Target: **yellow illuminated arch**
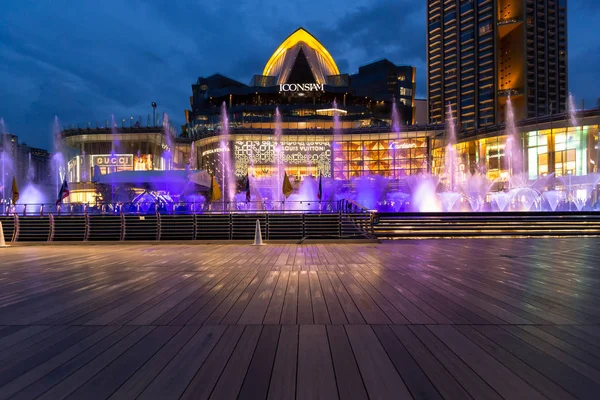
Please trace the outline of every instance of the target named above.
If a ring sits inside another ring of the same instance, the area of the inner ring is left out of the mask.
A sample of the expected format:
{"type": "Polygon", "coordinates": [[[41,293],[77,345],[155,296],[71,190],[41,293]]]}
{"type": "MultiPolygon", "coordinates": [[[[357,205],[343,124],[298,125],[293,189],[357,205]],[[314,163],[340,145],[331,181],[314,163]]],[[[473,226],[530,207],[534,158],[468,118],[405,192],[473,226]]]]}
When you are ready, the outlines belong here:
{"type": "Polygon", "coordinates": [[[334,60],[326,48],[313,36],[309,32],[302,28],[299,28],[285,39],[272,55],[268,61],[263,71],[263,76],[269,76],[273,68],[279,59],[285,56],[286,52],[299,43],[302,42],[317,52],[323,59],[328,68],[333,72],[333,75],[339,75],[340,73],[338,68],[334,60]]]}

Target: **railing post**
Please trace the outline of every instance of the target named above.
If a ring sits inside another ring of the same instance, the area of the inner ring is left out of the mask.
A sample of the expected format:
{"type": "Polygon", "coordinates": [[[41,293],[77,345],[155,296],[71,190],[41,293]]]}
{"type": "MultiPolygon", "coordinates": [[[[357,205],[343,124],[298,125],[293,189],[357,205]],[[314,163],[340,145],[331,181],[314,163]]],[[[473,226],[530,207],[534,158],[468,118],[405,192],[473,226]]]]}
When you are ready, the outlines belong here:
{"type": "Polygon", "coordinates": [[[162,227],[161,214],[159,213],[156,214],[156,219],[157,231],[156,240],[159,241],[161,240],[161,235],[162,227]]]}
{"type": "Polygon", "coordinates": [[[300,214],[302,215],[302,238],[305,238],[306,236],[305,219],[305,213],[300,214]]]}
{"type": "Polygon", "coordinates": [[[126,230],[126,224],[124,215],[121,211],[120,213],[121,227],[120,241],[124,241],[125,240],[126,230]]]}
{"type": "Polygon", "coordinates": [[[17,242],[18,240],[19,235],[20,227],[19,217],[18,217],[17,213],[13,213],[14,223],[13,236],[11,240],[13,242],[17,242]]]}
{"type": "Polygon", "coordinates": [[[197,240],[197,215],[195,212],[193,215],[193,227],[192,238],[193,240],[197,240]]]}
{"type": "Polygon", "coordinates": [[[233,240],[233,222],[232,213],[230,213],[228,214],[229,218],[229,240],[233,240]]]}
{"type": "Polygon", "coordinates": [[[269,233],[269,215],[267,212],[265,215],[265,238],[266,240],[270,240],[269,233]]]}
{"type": "Polygon", "coordinates": [[[27,205],[25,203],[24,205],[23,212],[23,216],[26,216],[27,205]]]}
{"type": "Polygon", "coordinates": [[[54,216],[51,214],[49,214],[49,220],[50,226],[49,233],[47,241],[50,242],[52,242],[54,238],[55,229],[55,225],[54,216]]]}
{"type": "Polygon", "coordinates": [[[40,205],[40,216],[43,216],[43,209],[44,205],[42,205],[44,204],[40,205]]]}
{"type": "Polygon", "coordinates": [[[84,214],[85,227],[84,230],[84,237],[83,241],[85,242],[89,241],[90,231],[90,222],[89,215],[86,209],[86,211],[84,214]]]}

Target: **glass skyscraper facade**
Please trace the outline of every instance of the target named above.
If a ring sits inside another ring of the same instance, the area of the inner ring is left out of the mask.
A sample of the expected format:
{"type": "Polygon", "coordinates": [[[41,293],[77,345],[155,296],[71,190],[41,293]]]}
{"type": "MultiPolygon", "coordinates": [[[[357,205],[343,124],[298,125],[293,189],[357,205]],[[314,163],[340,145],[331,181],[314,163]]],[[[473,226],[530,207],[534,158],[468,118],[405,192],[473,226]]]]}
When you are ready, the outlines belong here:
{"type": "Polygon", "coordinates": [[[441,123],[446,119],[449,104],[452,108],[454,117],[459,123],[459,129],[467,132],[504,122],[506,102],[510,95],[515,112],[515,120],[538,117],[564,112],[568,102],[567,73],[566,0],[428,0],[427,14],[428,22],[427,44],[428,48],[428,91],[430,123],[441,123]]]}

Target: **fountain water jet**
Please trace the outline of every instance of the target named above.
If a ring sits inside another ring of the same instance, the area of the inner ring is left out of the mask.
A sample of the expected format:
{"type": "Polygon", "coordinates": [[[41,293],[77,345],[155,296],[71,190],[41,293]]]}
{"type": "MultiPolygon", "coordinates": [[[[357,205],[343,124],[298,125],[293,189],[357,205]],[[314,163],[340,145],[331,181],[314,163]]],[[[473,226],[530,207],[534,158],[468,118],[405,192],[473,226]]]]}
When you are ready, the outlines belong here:
{"type": "MultiPolygon", "coordinates": [[[[333,105],[333,131],[332,152],[332,156],[334,165],[338,162],[344,161],[341,150],[341,125],[340,116],[337,110],[337,102],[334,98],[333,105]]],[[[343,176],[333,177],[336,178],[344,178],[343,176]]],[[[336,170],[334,167],[334,171],[336,170]]]]}
{"type": "Polygon", "coordinates": [[[451,104],[448,104],[448,109],[447,120],[446,122],[448,135],[444,155],[444,174],[448,180],[447,184],[449,185],[448,191],[455,192],[455,187],[457,183],[457,154],[455,146],[456,144],[456,129],[451,104]]]}
{"type": "Polygon", "coordinates": [[[510,193],[506,192],[496,192],[491,195],[492,199],[496,204],[500,212],[504,212],[510,201],[511,196],[510,193]]]}
{"type": "Polygon", "coordinates": [[[515,122],[514,111],[510,95],[509,94],[506,104],[506,116],[505,127],[507,138],[505,148],[505,159],[508,164],[509,176],[517,176],[523,174],[523,164],[522,160],[523,158],[520,149],[520,136],[517,132],[515,122]]]}
{"type": "Polygon", "coordinates": [[[195,142],[192,141],[190,148],[190,152],[188,161],[189,165],[190,170],[194,170],[198,168],[197,161],[197,155],[195,147],[195,142]]]}
{"type": "Polygon", "coordinates": [[[111,114],[111,155],[117,154],[118,153],[119,143],[117,125],[114,115],[115,114],[111,114]]]}
{"type": "Polygon", "coordinates": [[[543,193],[543,196],[547,201],[549,205],[551,211],[555,212],[558,205],[558,204],[564,197],[564,193],[561,191],[554,190],[550,190],[543,193]]]}
{"type": "Polygon", "coordinates": [[[571,93],[569,93],[568,100],[568,112],[571,125],[574,127],[578,126],[578,122],[576,117],[576,113],[577,111],[575,105],[574,98],[571,93]]]}
{"type": "Polygon", "coordinates": [[[10,197],[9,187],[12,180],[12,176],[14,167],[14,161],[12,155],[12,145],[7,134],[4,120],[0,118],[0,173],[2,174],[0,182],[0,186],[1,190],[0,195],[0,202],[10,197]]]}
{"type": "Polygon", "coordinates": [[[396,138],[399,139],[400,127],[400,119],[399,112],[397,107],[397,103],[395,97],[393,98],[392,107],[392,130],[393,132],[398,134],[396,138]]]}
{"type": "Polygon", "coordinates": [[[222,138],[220,142],[220,149],[222,184],[224,186],[223,191],[223,203],[226,201],[232,202],[234,200],[236,191],[236,183],[235,178],[229,145],[230,141],[229,126],[226,104],[224,101],[221,107],[221,122],[222,126],[221,131],[222,138]]]}
{"type": "Polygon", "coordinates": [[[59,120],[57,116],[55,116],[53,127],[54,148],[54,152],[51,159],[51,171],[52,175],[55,179],[55,192],[57,196],[63,181],[66,177],[66,163],[64,155],[62,151],[61,132],[59,120]]]}
{"type": "Polygon", "coordinates": [[[277,185],[275,189],[273,198],[279,201],[284,201],[282,190],[283,179],[285,171],[284,156],[284,150],[282,140],[282,118],[278,107],[277,106],[275,112],[274,147],[273,155],[276,168],[276,181],[277,185]]]}

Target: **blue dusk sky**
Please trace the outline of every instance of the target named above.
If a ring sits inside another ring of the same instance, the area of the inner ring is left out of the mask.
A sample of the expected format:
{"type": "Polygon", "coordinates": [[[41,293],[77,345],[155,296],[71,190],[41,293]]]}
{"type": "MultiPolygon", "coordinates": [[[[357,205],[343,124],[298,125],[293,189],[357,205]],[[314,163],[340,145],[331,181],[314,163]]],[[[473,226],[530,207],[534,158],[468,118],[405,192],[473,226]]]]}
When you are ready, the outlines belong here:
{"type": "MultiPolygon", "coordinates": [[[[189,108],[190,85],[199,77],[220,73],[245,83],[255,74],[259,74],[273,51],[294,30],[302,25],[327,47],[343,73],[356,73],[359,66],[384,58],[398,64],[417,66],[417,95],[426,97],[426,0],[354,0],[350,8],[345,0],[274,1],[270,0],[102,0],[1,0],[0,5],[0,116],[4,118],[8,130],[33,147],[51,148],[53,119],[57,114],[63,124],[101,123],[113,114],[118,118],[142,115],[145,121],[152,101],[158,102],[158,112],[167,112],[176,127],[184,123],[184,109],[189,108]]],[[[600,0],[568,0],[569,88],[580,105],[583,98],[588,109],[600,98],[600,34],[597,27],[600,16],[600,0]]]]}

